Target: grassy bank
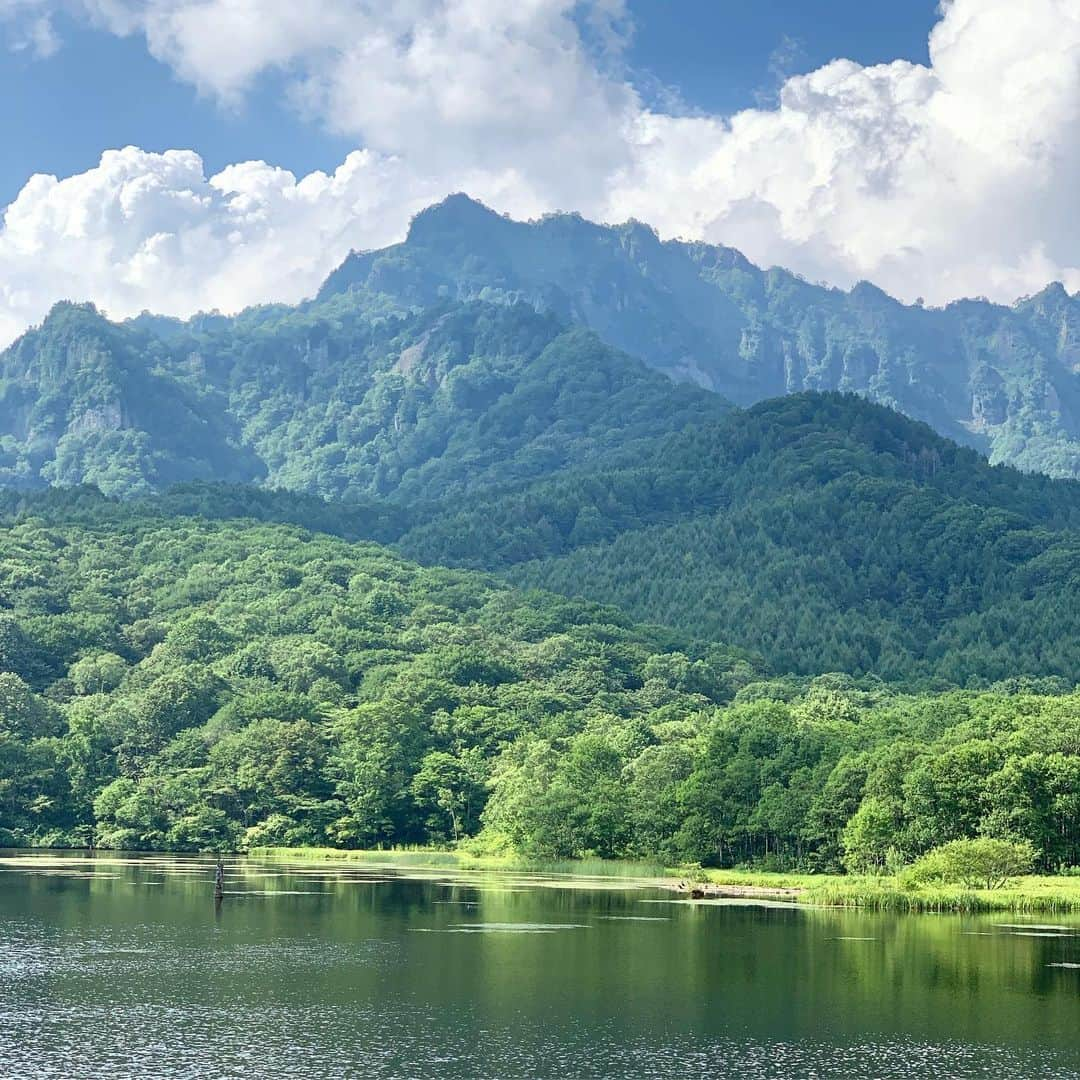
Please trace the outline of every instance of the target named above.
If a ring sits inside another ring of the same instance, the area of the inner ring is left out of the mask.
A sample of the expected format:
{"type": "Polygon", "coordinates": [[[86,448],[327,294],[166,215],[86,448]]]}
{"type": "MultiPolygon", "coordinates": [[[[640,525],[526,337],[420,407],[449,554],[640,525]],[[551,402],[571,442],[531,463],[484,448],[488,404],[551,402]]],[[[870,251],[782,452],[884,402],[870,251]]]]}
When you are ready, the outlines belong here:
{"type": "Polygon", "coordinates": [[[328,848],[266,848],[251,849],[251,857],[298,860],[361,861],[392,866],[458,870],[494,871],[587,877],[654,879],[657,885],[686,881],[749,891],[760,889],[764,895],[780,889],[797,890],[794,902],[819,906],[856,908],[883,912],[1034,913],[1080,913],[1080,876],[1031,876],[1018,879],[1003,889],[975,890],[953,885],[906,887],[894,876],[875,877],[724,870],[680,867],[664,868],[660,865],[595,859],[543,862],[509,854],[483,854],[426,848],[398,848],[386,850],[348,850],[328,848]]]}
{"type": "Polygon", "coordinates": [[[951,885],[908,887],[892,876],[872,877],[829,875],[763,873],[706,869],[694,871],[695,878],[716,885],[728,885],[743,888],[790,888],[799,890],[797,902],[823,906],[846,907],[895,912],[1024,913],[1080,913],[1080,877],[1054,876],[1031,876],[1020,878],[1001,889],[979,890],[951,885]]]}
{"type": "Polygon", "coordinates": [[[549,861],[530,859],[511,854],[476,854],[461,850],[448,850],[423,847],[405,847],[375,850],[310,847],[261,847],[249,849],[249,857],[338,861],[360,861],[391,866],[497,871],[540,874],[628,878],[662,878],[666,872],[660,863],[642,863],[596,859],[549,861]]]}

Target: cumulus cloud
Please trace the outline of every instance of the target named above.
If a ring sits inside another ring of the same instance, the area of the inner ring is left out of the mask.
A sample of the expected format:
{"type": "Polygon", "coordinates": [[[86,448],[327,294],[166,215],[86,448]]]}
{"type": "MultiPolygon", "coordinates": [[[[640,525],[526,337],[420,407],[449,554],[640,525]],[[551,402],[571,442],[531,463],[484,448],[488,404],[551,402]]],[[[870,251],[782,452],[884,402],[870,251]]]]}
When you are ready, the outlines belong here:
{"type": "Polygon", "coordinates": [[[598,179],[629,162],[628,126],[638,109],[637,95],[619,75],[618,61],[626,23],[622,0],[394,0],[324,0],[300,4],[287,0],[78,0],[92,18],[115,33],[144,35],[149,51],[205,94],[234,105],[266,70],[283,73],[292,102],[337,133],[356,137],[368,150],[407,157],[415,170],[447,176],[476,170],[518,173],[521,183],[542,193],[543,201],[571,204],[594,188],[598,179]]]}
{"type": "MultiPolygon", "coordinates": [[[[299,178],[263,163],[242,163],[208,178],[194,152],[109,151],[95,170],[65,179],[34,177],[7,211],[0,235],[0,337],[9,337],[60,297],[92,298],[117,316],[148,308],[176,313],[306,295],[350,247],[372,247],[399,238],[414,210],[454,190],[467,190],[502,210],[525,216],[561,207],[611,221],[637,216],[664,234],[732,244],[760,263],[787,265],[811,278],[848,285],[865,276],[903,298],[938,302],[973,293],[1008,300],[1057,278],[1080,290],[1080,221],[1074,207],[1080,184],[1080,2],[1064,0],[946,0],[930,38],[930,66],[901,62],[867,67],[844,59],[783,81],[777,104],[717,118],[645,106],[621,60],[630,26],[622,0],[402,0],[391,5],[365,0],[67,0],[68,7],[115,34],[142,35],[150,51],[201,92],[233,106],[270,70],[279,75],[295,107],[362,146],[333,173],[299,178]]],[[[0,16],[15,26],[48,19],[51,0],[0,0],[0,16]]]]}
{"type": "Polygon", "coordinates": [[[262,300],[298,301],[310,293],[351,247],[389,243],[398,237],[402,222],[438,195],[438,189],[422,185],[398,163],[365,151],[354,151],[332,175],[316,172],[298,180],[289,172],[256,161],[235,165],[207,179],[200,156],[188,150],[153,154],[132,147],[104,154],[98,167],[64,180],[36,175],[7,209],[0,239],[0,340],[10,340],[59,298],[91,298],[113,316],[126,316],[145,309],[182,316],[201,309],[235,310],[262,300]]]}
{"type": "Polygon", "coordinates": [[[1005,301],[1057,278],[1080,290],[1080,221],[1074,211],[1080,180],[1080,5],[1074,0],[951,0],[930,37],[930,67],[901,62],[867,68],[843,59],[784,83],[778,109],[745,111],[728,120],[641,115],[636,166],[611,192],[608,213],[639,215],[668,231],[734,244],[758,261],[788,264],[812,277],[847,283],[865,276],[902,297],[943,301],[963,295],[986,294],[1005,301]]]}

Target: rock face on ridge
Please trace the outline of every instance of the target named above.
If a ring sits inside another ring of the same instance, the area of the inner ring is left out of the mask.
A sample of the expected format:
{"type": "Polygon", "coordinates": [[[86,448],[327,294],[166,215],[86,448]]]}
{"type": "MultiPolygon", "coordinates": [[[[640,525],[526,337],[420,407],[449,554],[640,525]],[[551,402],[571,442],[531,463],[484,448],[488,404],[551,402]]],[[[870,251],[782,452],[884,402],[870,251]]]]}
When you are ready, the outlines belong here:
{"type": "MultiPolygon", "coordinates": [[[[939,310],[903,305],[867,282],[846,291],[813,285],[782,269],[759,270],[733,248],[662,240],[640,222],[606,227],[566,213],[518,223],[464,196],[454,196],[418,214],[402,244],[349,257],[308,304],[258,307],[232,317],[203,314],[185,322],[146,315],[115,325],[88,305],[65,303],[0,355],[0,485],[27,487],[92,483],[114,494],[144,493],[190,479],[261,483],[331,496],[422,494],[445,460],[467,447],[479,476],[515,455],[514,476],[550,472],[620,443],[681,425],[692,388],[717,392],[712,405],[697,397],[692,408],[711,411],[811,390],[852,392],[904,413],[1000,462],[1059,477],[1080,477],[1080,300],[1056,284],[1009,307],[968,299],[939,310]]],[[[463,468],[454,483],[472,484],[463,468]]]]}
{"type": "Polygon", "coordinates": [[[352,255],[326,280],[320,298],[351,291],[403,306],[424,307],[445,298],[527,303],[591,327],[608,343],[632,353],[677,380],[694,381],[743,405],[805,389],[853,391],[927,422],[943,434],[983,450],[991,459],[1058,476],[1080,477],[1080,300],[1056,283],[1010,307],[966,299],[939,310],[903,304],[865,281],[848,291],[811,284],[784,269],[758,269],[733,248],[660,239],[651,228],[636,222],[613,226],[595,225],[574,214],[549,215],[533,222],[512,221],[459,194],[417,215],[405,242],[383,250],[352,255]]]}

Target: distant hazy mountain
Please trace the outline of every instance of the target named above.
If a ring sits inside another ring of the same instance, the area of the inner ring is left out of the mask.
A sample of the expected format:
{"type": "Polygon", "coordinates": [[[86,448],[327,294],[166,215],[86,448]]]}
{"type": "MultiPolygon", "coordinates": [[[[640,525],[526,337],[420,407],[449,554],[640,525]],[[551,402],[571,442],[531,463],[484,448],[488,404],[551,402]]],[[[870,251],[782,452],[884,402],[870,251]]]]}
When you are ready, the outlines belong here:
{"type": "Polygon", "coordinates": [[[847,292],[811,284],[783,269],[760,270],[732,248],[661,240],[646,224],[600,226],[566,213],[527,223],[512,221],[459,194],[419,214],[404,243],[380,251],[354,254],[325,282],[320,298],[351,290],[394,305],[424,307],[446,298],[522,301],[592,327],[603,339],[677,379],[697,382],[743,404],[805,389],[854,391],[929,423],[940,432],[985,451],[991,459],[1060,476],[1080,476],[1080,298],[1055,285],[1010,307],[966,299],[939,310],[903,305],[866,282],[847,292]]]}
{"type": "MultiPolygon", "coordinates": [[[[965,300],[940,311],[904,306],[867,283],[845,292],[809,284],[784,270],[760,271],[733,249],[660,240],[645,225],[598,226],[573,215],[553,215],[532,223],[513,222],[460,195],[418,214],[404,244],[348,257],[310,304],[252,309],[234,318],[201,315],[187,322],[145,315],[118,326],[85,305],[59,304],[47,320],[0,355],[0,483],[23,486],[88,482],[120,494],[158,490],[185,479],[251,481],[332,495],[422,493],[439,457],[458,460],[456,481],[470,487],[503,473],[512,442],[516,476],[551,471],[637,436],[644,409],[652,433],[678,424],[661,402],[692,400],[615,351],[622,350],[680,383],[701,385],[740,405],[803,390],[849,390],[901,411],[996,460],[1055,476],[1080,477],[1080,300],[1055,285],[1011,308],[965,300]],[[598,339],[572,330],[575,324],[590,327],[598,339]]],[[[723,409],[697,395],[694,408],[723,409]]]]}
{"type": "Polygon", "coordinates": [[[257,483],[334,498],[382,496],[422,500],[541,476],[612,453],[633,455],[637,444],[730,409],[723,399],[696,386],[680,385],[603,343],[593,333],[523,305],[443,302],[416,313],[372,314],[365,298],[352,293],[302,308],[256,308],[232,320],[212,315],[185,323],[145,316],[126,324],[112,324],[89,305],[58,304],[45,322],[0,355],[0,484],[18,487],[91,484],[112,495],[146,494],[191,479],[257,483]]]}

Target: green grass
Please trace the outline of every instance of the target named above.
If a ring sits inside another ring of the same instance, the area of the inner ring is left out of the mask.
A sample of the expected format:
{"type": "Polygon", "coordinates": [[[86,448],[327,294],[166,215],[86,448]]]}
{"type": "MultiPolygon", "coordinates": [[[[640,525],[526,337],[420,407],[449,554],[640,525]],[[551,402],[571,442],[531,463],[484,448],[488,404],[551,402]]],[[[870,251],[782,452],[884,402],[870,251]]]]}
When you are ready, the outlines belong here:
{"type": "Polygon", "coordinates": [[[698,867],[665,868],[657,864],[590,859],[544,862],[510,854],[483,854],[418,847],[370,850],[299,847],[295,848],[253,848],[248,854],[253,857],[304,860],[357,861],[405,867],[516,872],[580,877],[654,879],[658,885],[673,879],[747,888],[800,890],[794,901],[815,906],[853,908],[886,912],[1027,913],[1080,912],[1080,876],[1032,876],[1021,878],[1001,889],[979,890],[947,885],[911,887],[892,876],[876,877],[705,869],[698,867]]]}
{"type": "Polygon", "coordinates": [[[880,911],[911,912],[1010,912],[1017,913],[1080,912],[1080,878],[1073,876],[1030,876],[1017,879],[1004,888],[984,890],[948,885],[908,886],[893,876],[876,877],[808,874],[759,873],[749,871],[707,869],[694,871],[695,878],[709,883],[765,888],[791,888],[803,890],[797,897],[798,902],[823,906],[859,908],[880,911]]]}
{"type": "Polygon", "coordinates": [[[386,865],[440,868],[462,870],[482,870],[590,877],[627,878],[660,878],[666,874],[661,864],[594,859],[547,861],[526,858],[513,854],[482,854],[459,850],[444,850],[416,846],[374,850],[309,847],[255,847],[246,852],[250,857],[348,861],[362,861],[386,865]]]}
{"type": "Polygon", "coordinates": [[[843,882],[848,879],[840,876],[828,876],[817,874],[767,872],[736,869],[727,869],[723,870],[694,866],[669,868],[666,872],[667,876],[697,882],[753,888],[786,889],[808,889],[826,880],[843,882]]]}
{"type": "MultiPolygon", "coordinates": [[[[248,856],[256,858],[286,858],[296,860],[362,861],[401,864],[406,862],[412,865],[463,868],[463,856],[454,851],[405,846],[385,849],[344,849],[302,846],[298,847],[252,847],[247,852],[248,856]]],[[[492,868],[503,868],[503,856],[484,856],[481,861],[492,863],[492,868]]]]}

